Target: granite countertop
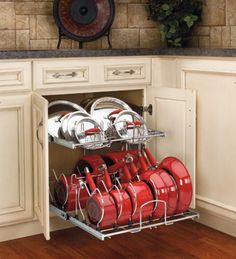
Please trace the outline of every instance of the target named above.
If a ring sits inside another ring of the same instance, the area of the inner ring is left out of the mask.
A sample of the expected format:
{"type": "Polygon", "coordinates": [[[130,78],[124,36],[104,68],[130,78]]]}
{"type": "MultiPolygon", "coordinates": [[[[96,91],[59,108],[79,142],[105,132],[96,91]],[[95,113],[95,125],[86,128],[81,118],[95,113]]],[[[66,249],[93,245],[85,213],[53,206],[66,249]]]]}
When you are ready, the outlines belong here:
{"type": "Polygon", "coordinates": [[[31,58],[29,59],[36,58],[53,58],[76,57],[95,57],[118,56],[128,56],[157,55],[180,56],[195,56],[218,57],[236,57],[236,49],[211,49],[203,48],[205,49],[193,48],[159,48],[155,49],[73,49],[51,50],[33,50],[11,51],[0,51],[0,59],[24,59],[31,58]]]}

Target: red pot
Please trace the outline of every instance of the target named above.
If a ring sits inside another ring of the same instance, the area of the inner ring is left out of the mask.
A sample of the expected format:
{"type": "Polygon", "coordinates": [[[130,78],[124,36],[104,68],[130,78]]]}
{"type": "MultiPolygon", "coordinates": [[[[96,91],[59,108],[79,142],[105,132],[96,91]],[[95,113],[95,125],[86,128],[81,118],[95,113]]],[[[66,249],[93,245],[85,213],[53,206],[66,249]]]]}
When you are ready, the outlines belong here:
{"type": "Polygon", "coordinates": [[[140,173],[140,179],[145,182],[147,183],[151,190],[153,195],[153,200],[160,200],[160,202],[158,202],[158,201],[154,203],[154,208],[153,215],[152,213],[153,218],[160,218],[164,216],[165,214],[165,207],[167,207],[169,202],[168,190],[164,182],[159,174],[153,171],[148,169],[147,165],[144,158],[140,152],[139,155],[139,161],[141,166],[140,173]]]}
{"type": "MultiPolygon", "coordinates": [[[[111,166],[112,166],[119,163],[119,162],[124,161],[127,154],[129,153],[134,159],[134,163],[138,163],[137,154],[138,150],[124,150],[126,151],[121,151],[109,152],[103,155],[102,156],[102,157],[106,164],[108,168],[111,166]]],[[[123,171],[123,166],[119,168],[121,169],[119,171],[118,169],[118,174],[116,175],[119,179],[121,183],[125,183],[129,181],[123,171]]]]}
{"type": "Polygon", "coordinates": [[[117,210],[117,215],[116,224],[119,225],[126,225],[130,223],[131,219],[132,210],[132,206],[130,198],[128,194],[125,190],[121,189],[114,185],[113,187],[110,176],[106,168],[104,170],[104,174],[105,184],[110,192],[110,194],[113,198],[115,202],[117,210]]]}
{"type": "Polygon", "coordinates": [[[86,205],[86,209],[89,220],[90,221],[92,225],[94,225],[98,228],[102,229],[114,227],[117,217],[117,210],[115,202],[112,196],[107,192],[103,191],[103,192],[99,191],[96,187],[88,168],[85,168],[86,179],[88,184],[91,191],[91,195],[87,200],[86,205]]]}
{"type": "MultiPolygon", "coordinates": [[[[140,212],[141,206],[145,204],[145,203],[153,200],[152,192],[151,191],[147,184],[142,181],[137,181],[131,182],[132,177],[128,168],[126,164],[123,169],[124,173],[129,181],[128,183],[123,183],[122,185],[125,190],[129,195],[131,199],[132,207],[132,222],[135,222],[140,221],[140,212]]],[[[146,220],[150,217],[152,216],[153,208],[153,203],[150,203],[142,207],[142,221],[146,220]]]]}
{"type": "Polygon", "coordinates": [[[178,159],[174,157],[168,157],[164,159],[160,163],[159,167],[167,171],[174,179],[177,185],[179,198],[178,199],[178,204],[175,213],[182,213],[186,211],[189,207],[192,199],[192,191],[193,193],[191,179],[189,174],[186,168],[182,162],[178,159]]]}
{"type": "Polygon", "coordinates": [[[54,187],[54,195],[57,206],[65,210],[66,211],[72,211],[76,209],[76,203],[78,207],[78,201],[80,204],[81,208],[85,208],[86,204],[86,202],[89,196],[85,188],[82,189],[80,186],[79,181],[76,177],[76,175],[69,175],[65,176],[63,173],[55,184],[54,187]],[[79,198],[77,198],[78,196],[77,195],[79,194],[79,198]]]}
{"type": "Polygon", "coordinates": [[[104,181],[103,166],[104,168],[104,161],[100,155],[92,154],[81,157],[83,158],[78,161],[76,168],[78,172],[79,175],[84,175],[84,169],[87,167],[91,173],[92,176],[96,184],[96,187],[98,187],[100,191],[105,191],[102,181],[104,181]]]}

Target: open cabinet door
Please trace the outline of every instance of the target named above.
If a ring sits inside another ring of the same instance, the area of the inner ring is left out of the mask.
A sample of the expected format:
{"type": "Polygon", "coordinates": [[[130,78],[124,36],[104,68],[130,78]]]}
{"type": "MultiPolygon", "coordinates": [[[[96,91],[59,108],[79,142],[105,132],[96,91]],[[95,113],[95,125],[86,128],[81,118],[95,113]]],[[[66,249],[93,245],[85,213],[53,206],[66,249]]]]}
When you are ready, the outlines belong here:
{"type": "Polygon", "coordinates": [[[159,87],[150,87],[147,91],[147,104],[153,104],[153,114],[147,117],[148,124],[151,128],[166,132],[166,138],[155,138],[150,143],[150,147],[159,162],[164,158],[168,156],[173,156],[179,158],[186,166],[191,176],[193,187],[193,198],[190,207],[195,209],[196,181],[195,172],[196,174],[196,94],[194,90],[159,87]]]}
{"type": "Polygon", "coordinates": [[[48,114],[48,101],[39,95],[34,93],[32,97],[33,111],[33,137],[34,175],[34,196],[35,212],[42,226],[42,231],[46,239],[49,240],[50,238],[49,213],[49,182],[48,151],[48,132],[47,128],[48,114]]]}

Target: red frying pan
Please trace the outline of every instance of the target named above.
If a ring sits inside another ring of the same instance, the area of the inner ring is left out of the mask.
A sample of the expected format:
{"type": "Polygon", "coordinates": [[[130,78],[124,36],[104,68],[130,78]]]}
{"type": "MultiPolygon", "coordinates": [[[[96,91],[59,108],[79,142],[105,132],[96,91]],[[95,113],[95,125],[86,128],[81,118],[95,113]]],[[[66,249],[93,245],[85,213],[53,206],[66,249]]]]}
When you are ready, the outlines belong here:
{"type": "Polygon", "coordinates": [[[164,169],[173,178],[177,186],[178,190],[178,203],[176,208],[175,213],[181,213],[187,210],[188,209],[192,199],[192,185],[190,176],[186,168],[181,161],[176,158],[172,157],[168,157],[162,160],[162,161],[159,166],[154,156],[151,153],[146,147],[144,150],[149,160],[151,165],[156,168],[164,169]]]}
{"type": "MultiPolygon", "coordinates": [[[[165,207],[167,208],[169,202],[168,198],[168,190],[160,175],[157,173],[151,170],[149,170],[144,158],[140,152],[139,155],[139,160],[141,168],[140,169],[140,179],[146,183],[147,183],[151,190],[153,195],[153,200],[159,200],[162,202],[155,202],[154,205],[153,218],[160,218],[164,216],[165,214],[165,207]]],[[[133,163],[131,162],[130,166],[131,172],[136,173],[134,172],[138,170],[137,169],[133,163]]]]}
{"type": "Polygon", "coordinates": [[[85,208],[86,204],[86,202],[89,196],[85,188],[80,188],[80,184],[78,179],[77,179],[75,174],[65,176],[63,173],[59,178],[59,180],[55,183],[54,188],[54,195],[57,206],[65,210],[66,211],[71,211],[75,210],[77,205],[78,205],[78,201],[80,204],[81,208],[85,208]],[[77,196],[79,192],[79,201],[77,200],[77,196]]]}
{"type": "MultiPolygon", "coordinates": [[[[142,181],[138,181],[132,182],[131,183],[132,177],[128,168],[126,164],[123,169],[124,173],[126,177],[130,181],[127,183],[123,183],[122,185],[125,190],[129,195],[131,199],[132,207],[132,222],[135,222],[140,221],[140,212],[141,206],[150,201],[153,200],[152,192],[151,191],[147,184],[142,181]]],[[[152,216],[153,208],[153,203],[148,203],[148,204],[142,207],[142,221],[147,219],[152,216]]]]}
{"type": "Polygon", "coordinates": [[[186,168],[182,162],[178,159],[174,157],[168,157],[164,159],[163,159],[158,167],[165,170],[174,178],[178,188],[178,196],[179,194],[178,204],[175,213],[182,213],[186,211],[189,207],[192,199],[192,191],[193,193],[191,179],[189,174],[186,168]]]}
{"type": "Polygon", "coordinates": [[[104,174],[105,184],[107,187],[111,196],[112,196],[115,202],[117,210],[117,217],[116,224],[119,225],[126,225],[130,223],[131,222],[132,206],[130,198],[128,194],[125,190],[121,189],[114,185],[112,185],[111,179],[109,174],[106,168],[104,168],[104,174]]]}
{"type": "Polygon", "coordinates": [[[115,202],[113,198],[109,193],[105,191],[101,192],[98,188],[96,188],[95,184],[91,175],[88,168],[86,167],[84,171],[85,171],[86,177],[87,182],[91,191],[91,195],[87,200],[86,205],[86,209],[89,220],[90,221],[92,225],[96,225],[96,227],[102,229],[114,227],[117,217],[117,210],[115,202]]]}

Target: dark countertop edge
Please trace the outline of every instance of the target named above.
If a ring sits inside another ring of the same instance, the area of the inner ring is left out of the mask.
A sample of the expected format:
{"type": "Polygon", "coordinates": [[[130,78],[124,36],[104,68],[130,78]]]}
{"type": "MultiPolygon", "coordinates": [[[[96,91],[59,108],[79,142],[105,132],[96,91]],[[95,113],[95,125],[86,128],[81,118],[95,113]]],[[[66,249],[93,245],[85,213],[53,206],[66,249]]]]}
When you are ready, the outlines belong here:
{"type": "Polygon", "coordinates": [[[236,49],[213,49],[201,48],[203,49],[197,48],[167,48],[145,49],[136,49],[131,49],[73,49],[51,50],[29,50],[7,51],[0,51],[0,59],[27,59],[50,58],[56,58],[79,57],[101,57],[124,56],[143,56],[147,55],[152,56],[150,55],[177,56],[194,56],[201,57],[199,56],[212,57],[236,57],[236,49]]]}

